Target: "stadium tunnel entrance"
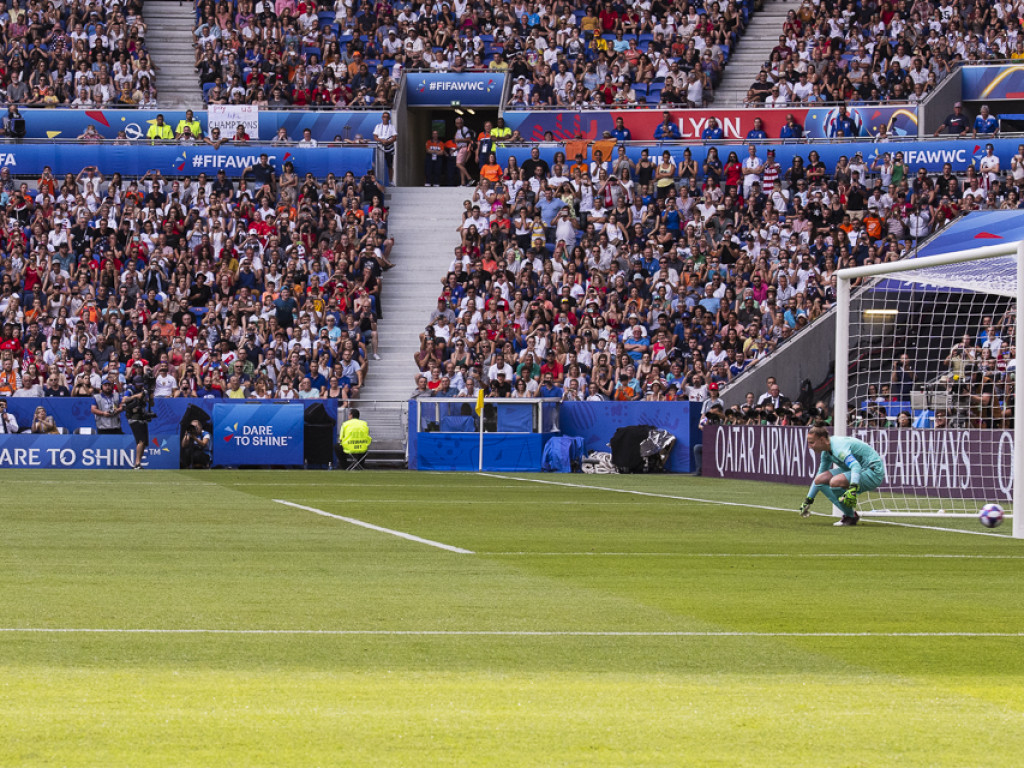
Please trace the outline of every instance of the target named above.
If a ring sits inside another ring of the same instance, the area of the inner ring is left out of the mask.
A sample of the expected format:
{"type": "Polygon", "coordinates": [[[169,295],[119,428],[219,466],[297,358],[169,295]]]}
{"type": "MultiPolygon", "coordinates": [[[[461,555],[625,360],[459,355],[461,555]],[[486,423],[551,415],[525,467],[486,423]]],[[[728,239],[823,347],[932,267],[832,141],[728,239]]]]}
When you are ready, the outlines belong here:
{"type": "MultiPolygon", "coordinates": [[[[433,130],[438,130],[441,140],[447,141],[453,137],[456,126],[456,118],[461,116],[466,127],[470,129],[475,139],[488,121],[495,125],[499,113],[497,108],[490,108],[445,106],[447,107],[411,107],[405,110],[405,126],[398,126],[400,138],[396,156],[397,186],[422,186],[427,182],[426,159],[426,143],[431,137],[433,130]]],[[[459,175],[455,167],[455,157],[445,157],[441,173],[441,186],[458,186],[459,175]]],[[[479,167],[474,153],[467,163],[467,168],[474,180],[479,179],[479,167]]]]}

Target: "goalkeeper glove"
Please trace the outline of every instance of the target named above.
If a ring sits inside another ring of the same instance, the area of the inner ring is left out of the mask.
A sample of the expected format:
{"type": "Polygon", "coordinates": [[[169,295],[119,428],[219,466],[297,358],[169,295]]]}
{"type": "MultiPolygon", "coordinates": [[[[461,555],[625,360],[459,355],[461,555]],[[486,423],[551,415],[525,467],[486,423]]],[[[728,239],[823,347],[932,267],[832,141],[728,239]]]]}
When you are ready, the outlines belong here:
{"type": "Polygon", "coordinates": [[[852,484],[840,498],[840,501],[852,509],[855,508],[857,501],[857,495],[860,487],[856,484],[852,484]]]}
{"type": "Polygon", "coordinates": [[[800,508],[800,513],[801,517],[809,517],[811,513],[810,508],[813,501],[809,496],[803,503],[800,508]]]}

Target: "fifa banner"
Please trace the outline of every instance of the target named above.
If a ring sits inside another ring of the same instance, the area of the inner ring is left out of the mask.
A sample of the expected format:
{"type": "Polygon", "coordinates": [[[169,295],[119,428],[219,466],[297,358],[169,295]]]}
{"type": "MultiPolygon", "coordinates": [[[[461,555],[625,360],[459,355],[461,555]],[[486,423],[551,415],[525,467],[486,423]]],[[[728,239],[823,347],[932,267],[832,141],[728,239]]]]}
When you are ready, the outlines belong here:
{"type": "MultiPolygon", "coordinates": [[[[0,469],[131,469],[134,464],[136,443],[130,433],[123,435],[58,435],[20,434],[0,436],[0,469]]],[[[180,460],[179,438],[176,434],[151,434],[150,443],[144,452],[142,462],[145,469],[178,469],[180,460]]]]}
{"type": "Polygon", "coordinates": [[[210,104],[207,111],[207,120],[206,133],[209,134],[213,128],[219,128],[222,136],[229,137],[235,135],[238,126],[242,125],[246,134],[252,137],[258,137],[260,124],[258,107],[254,105],[233,105],[229,104],[221,105],[210,104]]]}
{"type": "MultiPolygon", "coordinates": [[[[613,131],[620,116],[635,141],[652,140],[666,110],[653,106],[649,109],[564,111],[560,110],[526,111],[504,111],[503,116],[508,127],[518,131],[528,141],[566,141],[578,139],[600,140],[604,131],[613,131]],[[551,138],[545,139],[546,132],[551,132],[551,138]]],[[[682,140],[699,140],[711,117],[716,118],[725,140],[745,140],[749,131],[754,130],[754,118],[761,118],[764,130],[770,138],[777,139],[790,114],[803,126],[807,138],[835,138],[838,113],[837,108],[757,108],[740,109],[668,109],[672,122],[679,130],[682,140]]],[[[918,116],[916,106],[871,105],[847,108],[861,137],[873,137],[884,124],[890,134],[899,137],[916,137],[918,133],[918,116]]]]}
{"type": "Polygon", "coordinates": [[[458,105],[472,107],[498,107],[502,103],[506,74],[499,72],[440,73],[406,73],[406,103],[410,107],[449,106],[458,105]]]}
{"type": "MultiPolygon", "coordinates": [[[[76,140],[90,125],[105,139],[114,140],[122,129],[129,140],[138,141],[144,139],[150,126],[155,123],[158,114],[164,115],[165,122],[173,128],[185,117],[185,109],[150,110],[114,109],[95,110],[30,108],[20,110],[26,122],[26,139],[76,140]]],[[[252,140],[270,141],[276,137],[279,128],[284,128],[291,140],[301,139],[304,128],[309,128],[317,142],[371,140],[374,127],[381,122],[382,110],[353,111],[335,110],[260,110],[257,115],[228,124],[231,130],[221,133],[227,137],[233,135],[239,122],[256,128],[247,130],[252,140]]],[[[209,136],[210,120],[207,110],[194,110],[194,118],[200,122],[205,135],[209,136]]],[[[228,105],[228,109],[237,110],[241,107],[228,105]]],[[[255,111],[255,107],[247,106],[243,108],[255,111]]]]}
{"type": "Polygon", "coordinates": [[[1016,65],[999,65],[965,66],[961,68],[962,77],[961,98],[966,101],[971,100],[1019,99],[1024,98],[1024,66],[1016,65]]]}
{"type": "MultiPolygon", "coordinates": [[[[881,490],[937,496],[970,488],[979,498],[1012,500],[1013,483],[1013,433],[1007,430],[945,429],[865,429],[851,430],[850,435],[866,442],[878,452],[886,466],[886,480],[881,490]]],[[[707,425],[703,431],[702,471],[704,476],[808,485],[819,466],[819,457],[807,447],[805,427],[741,426],[707,425]]]]}
{"type": "Polygon", "coordinates": [[[218,403],[213,406],[213,443],[212,460],[214,466],[269,465],[281,465],[302,466],[304,462],[304,406],[300,404],[241,403],[218,403]]]}
{"type": "MultiPolygon", "coordinates": [[[[960,140],[911,140],[876,143],[867,142],[863,143],[808,144],[804,143],[762,143],[757,145],[757,157],[764,159],[769,148],[776,152],[776,159],[784,170],[789,168],[795,156],[800,156],[806,162],[811,151],[817,152],[829,172],[833,171],[840,157],[844,156],[852,160],[856,152],[861,152],[869,165],[886,153],[902,153],[906,164],[911,171],[924,169],[931,173],[940,173],[946,163],[950,164],[954,173],[963,173],[972,165],[976,166],[986,152],[986,145],[991,142],[1003,168],[1008,168],[1021,143],[1019,139],[995,139],[991,141],[964,139],[960,140]]],[[[635,162],[646,147],[653,162],[660,160],[662,153],[668,151],[676,163],[682,160],[684,150],[689,148],[700,170],[711,146],[715,147],[723,165],[731,152],[735,152],[740,160],[748,156],[748,143],[715,142],[711,144],[667,145],[652,142],[648,145],[638,144],[626,146],[627,156],[635,162]]],[[[499,164],[504,165],[510,155],[515,155],[521,166],[530,155],[530,147],[498,147],[497,156],[499,164]]],[[[556,152],[566,152],[563,143],[542,144],[540,156],[551,164],[556,152]]],[[[574,158],[567,158],[571,165],[574,158]]]]}
{"type": "Polygon", "coordinates": [[[8,167],[12,174],[37,177],[47,165],[59,177],[66,173],[78,174],[84,166],[95,165],[106,174],[117,171],[126,176],[140,176],[157,169],[166,177],[196,176],[204,171],[210,177],[223,168],[229,177],[239,178],[245,169],[259,163],[261,154],[267,154],[269,163],[279,175],[285,163],[291,161],[300,177],[309,171],[321,179],[330,171],[339,176],[350,170],[359,178],[373,167],[374,148],[370,146],[321,147],[309,148],[266,146],[222,146],[219,150],[207,145],[194,146],[156,145],[145,142],[134,145],[84,145],[73,143],[0,144],[0,167],[8,167]]]}

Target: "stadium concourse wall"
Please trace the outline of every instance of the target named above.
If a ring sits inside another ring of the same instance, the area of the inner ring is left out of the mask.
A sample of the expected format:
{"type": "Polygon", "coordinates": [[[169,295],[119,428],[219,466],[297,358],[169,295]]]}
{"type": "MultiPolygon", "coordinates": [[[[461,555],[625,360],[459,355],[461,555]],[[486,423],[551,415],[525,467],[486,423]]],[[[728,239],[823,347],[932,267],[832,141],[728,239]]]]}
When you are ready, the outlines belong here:
{"type": "MultiPolygon", "coordinates": [[[[338,413],[338,400],[332,399],[293,401],[259,401],[182,398],[159,398],[154,401],[154,418],[149,425],[150,440],[143,462],[147,469],[179,469],[182,422],[198,419],[210,427],[214,465],[237,466],[301,466],[304,462],[304,430],[311,411],[321,405],[331,419],[338,413]]],[[[134,441],[125,416],[121,415],[122,435],[95,435],[95,417],[91,414],[92,398],[27,398],[12,397],[7,399],[9,413],[13,415],[22,429],[30,428],[36,407],[42,406],[66,434],[50,435],[23,433],[0,436],[0,469],[130,469],[134,461],[134,441]]],[[[320,424],[319,429],[331,428],[332,436],[336,433],[334,425],[320,424]]]]}
{"type": "MultiPolygon", "coordinates": [[[[1012,502],[1013,484],[1013,430],[877,428],[850,430],[850,436],[863,440],[875,448],[885,462],[887,473],[885,490],[937,497],[952,495],[959,498],[967,487],[979,498],[1012,502]]],[[[706,425],[703,430],[702,474],[706,477],[781,482],[807,486],[818,467],[817,458],[807,445],[805,427],[745,426],[706,425]]]]}
{"type": "Polygon", "coordinates": [[[37,178],[48,165],[58,177],[66,173],[78,174],[84,167],[95,166],[107,176],[116,171],[125,176],[141,176],[156,169],[164,176],[197,175],[204,172],[211,177],[223,168],[229,177],[239,178],[245,169],[258,163],[261,154],[267,154],[269,162],[279,175],[285,162],[291,162],[301,177],[308,171],[322,179],[330,171],[340,176],[350,170],[358,177],[374,167],[375,149],[371,146],[351,146],[306,148],[274,146],[223,146],[217,150],[208,145],[180,146],[171,144],[151,145],[147,142],[126,145],[65,143],[25,143],[0,145],[0,167],[7,167],[13,175],[37,178]]]}
{"type": "MultiPolygon", "coordinates": [[[[194,109],[194,118],[200,122],[205,135],[209,135],[211,117],[219,126],[232,126],[230,131],[222,130],[222,135],[228,137],[234,134],[234,125],[244,124],[252,140],[272,141],[282,127],[294,141],[301,137],[304,129],[309,128],[317,142],[332,142],[338,137],[343,141],[353,141],[360,137],[371,141],[374,127],[381,122],[382,110],[337,111],[297,110],[261,110],[254,107],[229,105],[222,108],[194,109]]],[[[134,141],[144,139],[150,125],[154,124],[158,114],[164,114],[165,122],[173,128],[185,117],[185,109],[69,109],[25,108],[20,111],[25,120],[26,138],[74,140],[92,126],[103,139],[114,140],[123,129],[128,139],[134,141]]]]}
{"type": "MultiPolygon", "coordinates": [[[[545,402],[544,429],[538,433],[529,414],[531,406],[518,406],[515,400],[504,402],[488,400],[486,407],[497,406],[496,431],[483,432],[483,471],[540,472],[543,449],[548,440],[558,435],[583,438],[585,451],[609,451],[608,444],[617,429],[624,426],[645,425],[664,429],[676,437],[677,441],[665,471],[676,473],[690,473],[696,470],[693,450],[702,437],[699,427],[700,405],[687,402],[545,402]],[[526,416],[515,413],[525,408],[526,416]]],[[[480,467],[480,436],[473,416],[466,414],[466,406],[472,407],[472,401],[451,404],[450,416],[424,417],[418,401],[410,400],[409,407],[408,465],[410,469],[430,471],[477,471],[480,467]]]]}

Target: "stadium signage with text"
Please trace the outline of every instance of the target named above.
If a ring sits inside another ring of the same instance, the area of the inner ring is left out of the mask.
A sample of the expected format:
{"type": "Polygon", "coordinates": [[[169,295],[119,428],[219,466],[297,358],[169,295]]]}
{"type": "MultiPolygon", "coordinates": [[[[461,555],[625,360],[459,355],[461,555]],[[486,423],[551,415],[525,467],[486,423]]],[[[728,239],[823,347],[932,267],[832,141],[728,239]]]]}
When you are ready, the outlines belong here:
{"type": "MultiPolygon", "coordinates": [[[[19,434],[0,437],[0,469],[129,469],[134,465],[135,442],[131,436],[97,435],[54,435],[19,434]]],[[[179,451],[177,435],[170,434],[151,437],[151,443],[143,453],[143,466],[148,469],[179,469],[179,451]]]]}
{"type": "MultiPolygon", "coordinates": [[[[850,434],[874,446],[886,464],[887,476],[883,489],[934,495],[971,488],[980,498],[1011,499],[1013,484],[1013,432],[1002,430],[943,429],[914,429],[854,429],[850,434]]],[[[774,481],[806,485],[818,467],[818,457],[806,446],[806,428],[762,426],[708,426],[703,431],[703,474],[709,477],[774,481]]]]}
{"type": "Polygon", "coordinates": [[[406,75],[406,98],[408,106],[449,106],[453,100],[464,106],[478,107],[499,106],[504,92],[505,74],[498,72],[474,72],[472,73],[410,73],[406,75]]]}
{"type": "MultiPolygon", "coordinates": [[[[164,176],[197,175],[201,172],[223,169],[232,177],[239,177],[244,170],[257,164],[262,153],[261,148],[252,146],[215,148],[206,146],[153,145],[146,141],[136,145],[84,145],[72,142],[51,144],[24,144],[11,151],[0,153],[0,167],[8,167],[23,175],[37,175],[48,165],[58,177],[66,173],[78,174],[85,165],[94,165],[104,170],[115,169],[125,175],[141,176],[153,169],[159,170],[164,176]]],[[[343,146],[336,147],[298,148],[268,147],[266,153],[276,172],[280,173],[285,162],[291,161],[299,174],[311,172],[321,178],[331,172],[342,174],[349,169],[359,177],[373,166],[374,148],[370,146],[343,146]]]]}
{"type": "Polygon", "coordinates": [[[218,403],[213,406],[213,464],[222,466],[255,465],[303,465],[304,407],[298,404],[218,403]]]}

